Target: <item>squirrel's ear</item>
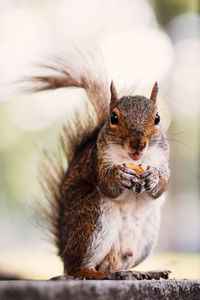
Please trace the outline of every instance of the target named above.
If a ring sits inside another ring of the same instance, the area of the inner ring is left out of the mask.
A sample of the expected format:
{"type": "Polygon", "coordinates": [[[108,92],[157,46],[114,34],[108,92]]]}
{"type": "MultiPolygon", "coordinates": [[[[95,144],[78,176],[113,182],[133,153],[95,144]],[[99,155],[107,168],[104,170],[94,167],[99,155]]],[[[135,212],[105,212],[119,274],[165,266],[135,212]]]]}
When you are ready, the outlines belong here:
{"type": "Polygon", "coordinates": [[[117,95],[116,88],[115,88],[113,80],[112,79],[110,88],[111,94],[111,101],[110,105],[112,109],[119,100],[117,95]]]}
{"type": "Polygon", "coordinates": [[[154,85],[152,90],[150,99],[151,99],[154,104],[156,103],[158,91],[158,85],[157,80],[154,85]]]}

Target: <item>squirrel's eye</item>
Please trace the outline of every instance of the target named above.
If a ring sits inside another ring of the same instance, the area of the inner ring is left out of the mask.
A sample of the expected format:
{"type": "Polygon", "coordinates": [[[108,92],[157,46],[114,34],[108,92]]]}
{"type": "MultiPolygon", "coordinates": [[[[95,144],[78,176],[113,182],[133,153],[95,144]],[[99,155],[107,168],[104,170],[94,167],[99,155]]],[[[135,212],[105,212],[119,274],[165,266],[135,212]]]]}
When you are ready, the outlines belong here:
{"type": "Polygon", "coordinates": [[[117,125],[118,123],[118,118],[115,112],[113,111],[111,115],[111,124],[113,125],[117,125]]]}
{"type": "Polygon", "coordinates": [[[160,121],[160,117],[158,113],[157,113],[155,117],[154,124],[156,124],[157,125],[160,121]]]}

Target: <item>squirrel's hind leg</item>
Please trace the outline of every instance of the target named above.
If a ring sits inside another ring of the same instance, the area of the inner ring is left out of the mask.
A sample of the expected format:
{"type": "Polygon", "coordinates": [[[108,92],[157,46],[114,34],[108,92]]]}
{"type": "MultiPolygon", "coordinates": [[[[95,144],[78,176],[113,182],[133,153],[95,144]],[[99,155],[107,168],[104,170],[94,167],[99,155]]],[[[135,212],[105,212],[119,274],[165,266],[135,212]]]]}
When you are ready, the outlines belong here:
{"type": "Polygon", "coordinates": [[[106,271],[98,271],[91,269],[84,269],[77,272],[76,276],[80,279],[100,279],[98,280],[106,279],[110,279],[110,272],[106,271]]]}

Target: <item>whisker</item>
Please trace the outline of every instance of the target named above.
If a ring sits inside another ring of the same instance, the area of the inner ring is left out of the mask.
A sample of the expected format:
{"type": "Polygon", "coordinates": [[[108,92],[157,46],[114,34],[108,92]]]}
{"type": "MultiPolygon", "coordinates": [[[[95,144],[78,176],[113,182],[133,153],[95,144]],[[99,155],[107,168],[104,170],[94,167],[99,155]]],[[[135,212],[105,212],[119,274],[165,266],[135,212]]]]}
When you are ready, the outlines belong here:
{"type": "MultiPolygon", "coordinates": [[[[175,142],[181,144],[185,146],[187,146],[187,143],[185,143],[182,141],[176,139],[165,137],[167,138],[163,138],[164,141],[173,142],[175,142]]],[[[158,139],[151,139],[151,142],[160,142],[161,141],[160,138],[158,139]]]]}
{"type": "Polygon", "coordinates": [[[185,146],[187,146],[187,143],[185,143],[182,141],[170,138],[166,139],[170,142],[175,142],[185,146]]]}

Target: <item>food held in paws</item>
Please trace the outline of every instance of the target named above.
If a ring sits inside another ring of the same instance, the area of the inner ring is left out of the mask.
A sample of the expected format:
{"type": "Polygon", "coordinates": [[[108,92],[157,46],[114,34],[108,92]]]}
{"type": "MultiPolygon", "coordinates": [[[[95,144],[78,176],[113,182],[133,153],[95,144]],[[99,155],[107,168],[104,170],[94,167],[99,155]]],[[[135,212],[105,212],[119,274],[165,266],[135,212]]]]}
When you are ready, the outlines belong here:
{"type": "Polygon", "coordinates": [[[135,165],[137,164],[131,163],[127,163],[129,164],[125,164],[127,168],[128,168],[134,171],[139,175],[146,171],[147,170],[147,166],[143,164],[135,165]]]}

